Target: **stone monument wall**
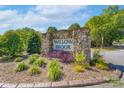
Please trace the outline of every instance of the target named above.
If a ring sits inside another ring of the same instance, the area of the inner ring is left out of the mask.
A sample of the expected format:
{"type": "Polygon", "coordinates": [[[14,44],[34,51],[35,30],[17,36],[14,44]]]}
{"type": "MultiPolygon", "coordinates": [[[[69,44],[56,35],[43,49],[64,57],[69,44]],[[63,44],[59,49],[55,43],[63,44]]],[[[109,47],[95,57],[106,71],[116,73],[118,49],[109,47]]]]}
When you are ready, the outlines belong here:
{"type": "Polygon", "coordinates": [[[74,31],[62,30],[52,33],[47,32],[47,33],[42,34],[42,53],[48,53],[48,52],[53,50],[53,40],[56,39],[73,39],[73,43],[74,49],[73,51],[68,51],[70,52],[74,53],[73,54],[82,52],[83,51],[85,53],[87,62],[90,62],[90,48],[91,44],[90,37],[90,33],[88,29],[86,28],[81,28],[80,30],[74,31]]]}

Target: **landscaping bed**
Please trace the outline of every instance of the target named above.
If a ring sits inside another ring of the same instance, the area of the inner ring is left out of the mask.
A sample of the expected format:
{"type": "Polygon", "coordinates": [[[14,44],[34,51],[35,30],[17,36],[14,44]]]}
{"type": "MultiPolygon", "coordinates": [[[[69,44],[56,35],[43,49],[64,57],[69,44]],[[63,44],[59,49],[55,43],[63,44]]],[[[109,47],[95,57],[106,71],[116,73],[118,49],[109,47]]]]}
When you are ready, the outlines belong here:
{"type": "MultiPolygon", "coordinates": [[[[46,67],[41,67],[40,69],[41,73],[36,75],[30,75],[28,71],[29,70],[27,70],[20,72],[16,72],[15,70],[17,66],[20,63],[14,62],[5,62],[3,63],[4,62],[0,63],[0,82],[3,83],[28,83],[45,82],[50,82],[50,81],[47,77],[47,64],[46,67]]],[[[60,79],[57,81],[65,81],[80,80],[87,80],[85,81],[89,80],[93,80],[94,83],[94,80],[102,80],[107,79],[107,80],[112,77],[115,77],[116,75],[116,71],[114,70],[109,70],[111,71],[105,70],[101,70],[94,67],[91,67],[91,69],[87,70],[84,72],[75,72],[73,68],[74,68],[74,64],[72,63],[68,64],[62,63],[60,63],[61,71],[62,71],[62,75],[60,79]]],[[[26,60],[25,62],[27,62],[26,60]]]]}
{"type": "Polygon", "coordinates": [[[79,53],[77,53],[74,57],[71,53],[63,51],[52,51],[46,55],[36,54],[30,54],[32,55],[27,54],[16,57],[1,57],[0,60],[0,87],[13,87],[11,86],[18,87],[22,87],[27,86],[28,88],[27,84],[32,87],[64,87],[83,86],[88,85],[97,84],[101,83],[106,82],[113,79],[119,79],[120,75],[121,77],[121,72],[115,69],[114,69],[106,63],[104,59],[99,55],[99,51],[94,52],[93,57],[90,64],[86,62],[86,57],[84,53],[83,52],[79,53]]]}

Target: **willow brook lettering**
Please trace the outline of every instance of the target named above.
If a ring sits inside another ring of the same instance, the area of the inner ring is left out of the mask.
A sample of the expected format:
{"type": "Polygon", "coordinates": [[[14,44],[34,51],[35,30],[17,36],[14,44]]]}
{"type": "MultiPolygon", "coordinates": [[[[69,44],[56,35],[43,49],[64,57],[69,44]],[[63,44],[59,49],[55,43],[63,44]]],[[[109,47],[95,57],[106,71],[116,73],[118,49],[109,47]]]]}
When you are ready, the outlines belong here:
{"type": "Polygon", "coordinates": [[[74,51],[73,39],[53,39],[53,49],[56,50],[70,51],[74,51]]]}

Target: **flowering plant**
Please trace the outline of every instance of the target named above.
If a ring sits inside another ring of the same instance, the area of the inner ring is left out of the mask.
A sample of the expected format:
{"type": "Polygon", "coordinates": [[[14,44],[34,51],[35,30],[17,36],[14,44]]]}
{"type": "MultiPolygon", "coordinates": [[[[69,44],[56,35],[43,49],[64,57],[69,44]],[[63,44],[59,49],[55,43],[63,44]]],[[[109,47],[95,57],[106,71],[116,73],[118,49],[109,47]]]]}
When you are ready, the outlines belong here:
{"type": "Polygon", "coordinates": [[[66,63],[73,62],[74,60],[74,58],[72,54],[66,51],[56,50],[49,52],[46,56],[45,54],[46,57],[51,58],[57,58],[61,60],[59,61],[66,63]]]}

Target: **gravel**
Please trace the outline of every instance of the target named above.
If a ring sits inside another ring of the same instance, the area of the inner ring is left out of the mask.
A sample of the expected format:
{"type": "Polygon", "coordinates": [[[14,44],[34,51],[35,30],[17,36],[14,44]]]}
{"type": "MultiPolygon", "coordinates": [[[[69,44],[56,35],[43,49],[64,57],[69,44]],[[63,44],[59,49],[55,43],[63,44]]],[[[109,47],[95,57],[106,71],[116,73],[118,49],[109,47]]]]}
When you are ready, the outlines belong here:
{"type": "MultiPolygon", "coordinates": [[[[47,67],[43,68],[43,67],[40,68],[41,72],[39,75],[31,76],[28,71],[28,70],[23,71],[21,72],[17,72],[17,74],[15,70],[16,66],[20,63],[13,62],[9,62],[7,63],[0,63],[0,83],[29,83],[44,82],[51,82],[48,80],[47,73],[47,67]]],[[[113,71],[107,71],[99,70],[95,68],[92,68],[92,70],[86,70],[86,71],[81,73],[75,72],[73,68],[74,64],[68,64],[60,63],[62,74],[62,78],[61,76],[60,81],[67,81],[76,80],[80,80],[82,79],[86,81],[93,80],[97,80],[101,79],[108,78],[115,72],[113,71]]]]}

